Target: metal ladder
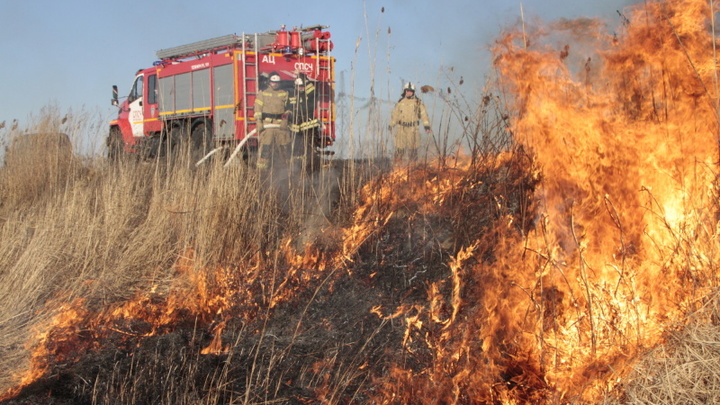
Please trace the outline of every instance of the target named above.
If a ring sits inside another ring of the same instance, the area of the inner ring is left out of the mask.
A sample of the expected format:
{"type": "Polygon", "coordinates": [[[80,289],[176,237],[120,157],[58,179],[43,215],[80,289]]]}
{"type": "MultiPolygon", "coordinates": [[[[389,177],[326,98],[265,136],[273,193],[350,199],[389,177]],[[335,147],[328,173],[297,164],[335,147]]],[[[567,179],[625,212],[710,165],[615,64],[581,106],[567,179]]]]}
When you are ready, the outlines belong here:
{"type": "Polygon", "coordinates": [[[242,64],[243,86],[243,92],[241,102],[243,103],[244,125],[244,131],[245,137],[248,137],[248,130],[250,117],[254,117],[254,103],[251,105],[248,101],[248,95],[257,96],[259,89],[258,42],[258,37],[257,32],[254,36],[252,44],[253,62],[248,62],[247,36],[243,33],[242,36],[243,40],[242,49],[242,64]],[[247,88],[253,85],[255,91],[251,92],[247,88]],[[254,70],[254,74],[250,74],[249,70],[254,70]]]}
{"type": "MultiPolygon", "coordinates": [[[[322,124],[322,118],[326,118],[330,122],[334,121],[332,105],[332,96],[333,92],[332,92],[322,94],[319,100],[319,117],[322,124]],[[322,107],[326,105],[329,107],[322,107]]],[[[322,56],[326,58],[326,64],[321,63],[321,52],[317,52],[316,57],[316,62],[317,72],[325,71],[330,72],[332,62],[329,45],[326,52],[322,56]]],[[[330,42],[330,39],[324,39],[316,38],[316,49],[320,50],[320,42],[330,42]]],[[[334,90],[335,79],[328,76],[327,82],[332,84],[331,85],[334,90]]]]}

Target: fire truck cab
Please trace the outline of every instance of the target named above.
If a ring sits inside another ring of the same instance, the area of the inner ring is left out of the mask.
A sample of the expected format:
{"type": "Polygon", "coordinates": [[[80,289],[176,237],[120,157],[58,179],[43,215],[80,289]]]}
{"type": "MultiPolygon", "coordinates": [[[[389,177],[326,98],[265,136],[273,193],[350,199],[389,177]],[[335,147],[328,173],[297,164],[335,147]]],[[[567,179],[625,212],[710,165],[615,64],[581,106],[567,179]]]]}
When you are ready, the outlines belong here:
{"type": "Polygon", "coordinates": [[[326,26],[318,25],[299,29],[271,31],[258,34],[229,35],[157,51],[158,60],[151,67],[138,70],[127,97],[121,100],[118,96],[117,86],[113,86],[112,104],[118,107],[118,117],[111,121],[107,140],[108,156],[113,158],[126,153],[140,153],[147,157],[161,156],[187,144],[196,161],[220,150],[233,151],[233,158],[240,150],[245,158],[256,149],[257,142],[254,115],[254,103],[256,94],[263,89],[270,72],[279,72],[284,87],[293,95],[295,78],[301,77],[312,82],[315,89],[314,114],[320,125],[303,140],[317,154],[335,142],[334,58],[329,55],[333,46],[326,26]]]}

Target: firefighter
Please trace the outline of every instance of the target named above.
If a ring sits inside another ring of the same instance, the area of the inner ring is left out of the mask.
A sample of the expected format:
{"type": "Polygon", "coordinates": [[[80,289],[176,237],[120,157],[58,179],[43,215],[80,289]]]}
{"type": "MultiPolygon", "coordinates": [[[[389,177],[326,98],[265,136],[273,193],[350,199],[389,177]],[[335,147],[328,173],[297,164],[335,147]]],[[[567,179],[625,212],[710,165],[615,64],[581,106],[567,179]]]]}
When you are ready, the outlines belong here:
{"type": "Polygon", "coordinates": [[[315,85],[303,74],[299,74],[295,81],[295,90],[293,95],[290,100],[291,112],[291,120],[290,124],[291,138],[294,139],[293,157],[300,158],[307,156],[312,151],[313,143],[319,129],[319,120],[315,117],[316,99],[315,85]]]}
{"type": "Polygon", "coordinates": [[[281,88],[281,78],[277,72],[272,72],[269,76],[269,87],[259,92],[255,100],[254,109],[254,116],[257,127],[259,145],[258,156],[256,165],[260,169],[267,169],[272,159],[280,157],[286,159],[289,155],[290,138],[288,129],[289,99],[289,93],[281,88]]]}
{"type": "Polygon", "coordinates": [[[430,133],[430,124],[424,103],[415,95],[415,87],[410,81],[403,88],[403,93],[393,109],[391,116],[391,121],[388,127],[389,130],[394,133],[395,149],[395,160],[400,161],[406,159],[413,160],[417,159],[418,151],[421,140],[419,130],[419,123],[423,123],[422,124],[426,133],[430,133]]]}

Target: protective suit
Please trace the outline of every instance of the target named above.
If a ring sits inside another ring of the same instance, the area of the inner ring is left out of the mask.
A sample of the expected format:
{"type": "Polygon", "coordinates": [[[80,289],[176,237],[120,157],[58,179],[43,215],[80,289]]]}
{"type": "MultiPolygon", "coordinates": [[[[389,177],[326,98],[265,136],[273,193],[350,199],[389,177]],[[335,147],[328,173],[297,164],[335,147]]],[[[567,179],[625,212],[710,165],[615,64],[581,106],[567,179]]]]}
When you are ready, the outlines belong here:
{"type": "Polygon", "coordinates": [[[299,158],[311,156],[320,126],[319,120],[315,117],[316,103],[316,93],[314,84],[308,80],[303,74],[295,80],[295,91],[293,96],[290,100],[291,112],[291,117],[290,126],[291,136],[294,140],[293,156],[299,158]]]}
{"type": "Polygon", "coordinates": [[[287,118],[289,111],[289,95],[287,91],[280,89],[280,76],[274,72],[270,76],[268,88],[259,92],[256,97],[254,107],[254,117],[257,125],[259,148],[257,162],[257,167],[264,170],[268,167],[273,156],[281,156],[287,159],[290,140],[287,118]]]}
{"type": "Polygon", "coordinates": [[[422,123],[426,133],[430,133],[430,124],[425,105],[415,94],[415,87],[409,82],[404,88],[403,95],[394,108],[392,112],[389,128],[394,135],[395,147],[395,158],[401,160],[407,158],[413,160],[417,158],[417,152],[421,144],[421,138],[419,130],[419,124],[422,123]]]}

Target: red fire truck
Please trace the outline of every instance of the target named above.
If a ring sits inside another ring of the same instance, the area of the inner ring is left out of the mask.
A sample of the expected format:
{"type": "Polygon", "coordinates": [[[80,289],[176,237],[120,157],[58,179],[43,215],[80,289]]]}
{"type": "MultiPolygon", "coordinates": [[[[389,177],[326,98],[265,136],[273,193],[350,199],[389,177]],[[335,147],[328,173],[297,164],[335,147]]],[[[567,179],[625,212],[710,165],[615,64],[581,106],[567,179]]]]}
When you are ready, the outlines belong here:
{"type": "Polygon", "coordinates": [[[313,132],[312,139],[304,140],[316,153],[331,153],[323,150],[335,141],[334,58],[329,55],[333,47],[327,26],[315,26],[286,30],[284,26],[279,30],[253,34],[229,35],[157,51],[158,60],[149,68],[139,70],[127,98],[119,101],[117,86],[113,86],[113,104],[119,107],[118,117],[111,122],[107,141],[108,155],[113,158],[125,153],[142,153],[150,157],[163,155],[187,144],[197,163],[220,150],[225,150],[225,158],[234,158],[240,153],[247,158],[257,147],[253,107],[256,93],[263,89],[271,72],[279,72],[284,87],[292,94],[295,79],[300,76],[313,82],[315,89],[315,116],[320,124],[319,130],[313,132]]]}

